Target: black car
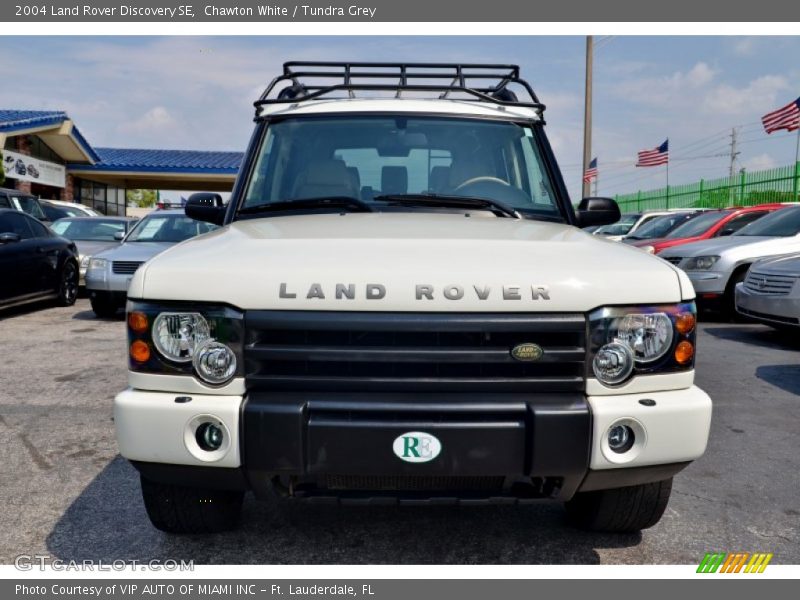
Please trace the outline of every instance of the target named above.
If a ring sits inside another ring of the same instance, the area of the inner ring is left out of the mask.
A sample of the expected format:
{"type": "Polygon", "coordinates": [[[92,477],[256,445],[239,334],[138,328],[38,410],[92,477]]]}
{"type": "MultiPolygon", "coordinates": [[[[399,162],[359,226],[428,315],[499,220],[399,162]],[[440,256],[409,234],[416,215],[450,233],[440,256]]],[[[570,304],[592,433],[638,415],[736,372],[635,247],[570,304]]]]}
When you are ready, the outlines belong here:
{"type": "Polygon", "coordinates": [[[20,211],[9,209],[0,209],[0,309],[19,304],[50,299],[55,299],[61,307],[74,304],[77,296],[79,275],[78,253],[74,243],[57,235],[36,219],[20,211]]]}
{"type": "Polygon", "coordinates": [[[15,209],[30,215],[35,218],[41,221],[50,221],[43,209],[40,200],[36,196],[13,189],[5,188],[0,188],[0,209],[6,208],[15,209]]]}
{"type": "Polygon", "coordinates": [[[18,159],[15,164],[15,170],[17,174],[22,175],[26,175],[27,173],[26,165],[24,163],[21,159],[18,159]]]}

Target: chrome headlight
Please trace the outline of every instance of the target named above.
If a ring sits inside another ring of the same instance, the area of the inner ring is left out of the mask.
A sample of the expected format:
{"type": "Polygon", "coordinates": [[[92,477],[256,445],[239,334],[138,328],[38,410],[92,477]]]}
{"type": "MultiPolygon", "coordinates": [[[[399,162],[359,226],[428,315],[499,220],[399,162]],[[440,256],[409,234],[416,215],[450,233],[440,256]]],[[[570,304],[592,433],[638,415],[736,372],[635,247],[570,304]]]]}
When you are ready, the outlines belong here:
{"type": "Polygon", "coordinates": [[[606,385],[612,386],[622,383],[634,375],[690,369],[693,365],[693,353],[695,338],[696,310],[694,303],[682,303],[677,305],[601,308],[590,314],[590,342],[592,357],[592,369],[596,378],[606,385]],[[687,343],[692,349],[691,355],[687,355],[687,343]]]}
{"type": "Polygon", "coordinates": [[[235,377],[243,375],[243,313],[230,307],[200,303],[177,303],[173,302],[155,303],[132,300],[127,303],[127,317],[129,348],[129,368],[135,372],[194,376],[207,385],[217,386],[226,384],[235,377]]]}
{"type": "Polygon", "coordinates": [[[166,358],[178,362],[191,362],[196,349],[210,338],[209,324],[201,314],[194,312],[187,313],[169,312],[163,312],[158,315],[153,324],[152,334],[154,344],[159,353],[166,358]]]}
{"type": "Polygon", "coordinates": [[[686,263],[682,266],[683,270],[708,270],[712,268],[714,264],[718,261],[720,257],[715,255],[711,255],[707,256],[701,256],[688,259],[686,263]]]}
{"type": "Polygon", "coordinates": [[[105,258],[90,258],[88,268],[91,269],[103,270],[106,269],[108,262],[105,258]]]}

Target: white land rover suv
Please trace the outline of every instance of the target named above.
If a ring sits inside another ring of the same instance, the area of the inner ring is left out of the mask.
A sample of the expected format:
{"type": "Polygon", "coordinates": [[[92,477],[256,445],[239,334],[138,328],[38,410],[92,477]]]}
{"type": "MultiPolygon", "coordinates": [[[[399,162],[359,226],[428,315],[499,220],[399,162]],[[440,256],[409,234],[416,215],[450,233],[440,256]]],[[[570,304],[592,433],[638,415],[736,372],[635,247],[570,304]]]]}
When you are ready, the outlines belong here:
{"type": "Polygon", "coordinates": [[[544,131],[543,106],[514,65],[289,63],[256,103],[256,128],[229,203],[223,208],[215,194],[195,194],[187,205],[186,215],[224,227],[168,249],[138,270],[128,290],[129,387],[115,398],[115,423],[120,451],[139,470],[146,509],[155,527],[170,532],[212,532],[235,526],[246,491],[322,501],[400,504],[526,502],[547,498],[563,501],[574,524],[596,530],[626,532],[654,526],[667,506],[673,476],[705,451],[712,411],[710,397],[693,385],[696,317],[693,287],[684,273],[662,259],[583,233],[578,227],[619,219],[619,209],[611,199],[584,199],[574,211],[544,131]]]}

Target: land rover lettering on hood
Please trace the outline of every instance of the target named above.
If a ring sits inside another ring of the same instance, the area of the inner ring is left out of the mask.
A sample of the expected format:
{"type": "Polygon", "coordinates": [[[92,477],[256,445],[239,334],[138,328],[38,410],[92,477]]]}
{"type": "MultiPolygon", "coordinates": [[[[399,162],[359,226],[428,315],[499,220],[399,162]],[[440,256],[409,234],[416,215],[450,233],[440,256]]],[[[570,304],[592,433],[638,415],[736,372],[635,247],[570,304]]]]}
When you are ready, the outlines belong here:
{"type": "Polygon", "coordinates": [[[691,280],[675,266],[624,244],[612,244],[579,228],[613,223],[621,216],[614,200],[589,197],[572,206],[544,129],[543,104],[513,64],[288,63],[256,102],[256,127],[229,202],[210,192],[192,195],[185,210],[187,217],[220,227],[171,247],[138,267],[127,289],[128,387],[114,399],[115,428],[121,453],[139,470],[146,510],[153,525],[167,532],[216,532],[237,526],[244,493],[265,499],[276,492],[294,500],[405,504],[518,502],[545,499],[564,502],[573,523],[592,530],[631,532],[655,525],[667,506],[673,476],[705,452],[712,402],[694,383],[696,311],[691,280]]]}

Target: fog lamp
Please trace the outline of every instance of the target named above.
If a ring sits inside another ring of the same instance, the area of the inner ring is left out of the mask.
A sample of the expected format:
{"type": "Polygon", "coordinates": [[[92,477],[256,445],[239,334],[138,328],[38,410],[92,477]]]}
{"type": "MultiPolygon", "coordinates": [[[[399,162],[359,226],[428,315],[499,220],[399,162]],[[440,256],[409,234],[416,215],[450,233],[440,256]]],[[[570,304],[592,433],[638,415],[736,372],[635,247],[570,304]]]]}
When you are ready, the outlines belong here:
{"type": "Polygon", "coordinates": [[[222,429],[213,423],[209,422],[204,422],[196,430],[195,438],[201,449],[211,452],[218,450],[223,446],[224,436],[222,429]]]}
{"type": "Polygon", "coordinates": [[[628,425],[621,425],[617,424],[609,428],[608,433],[608,444],[610,449],[614,452],[620,454],[626,452],[632,448],[635,441],[635,436],[633,431],[628,425]]]}

